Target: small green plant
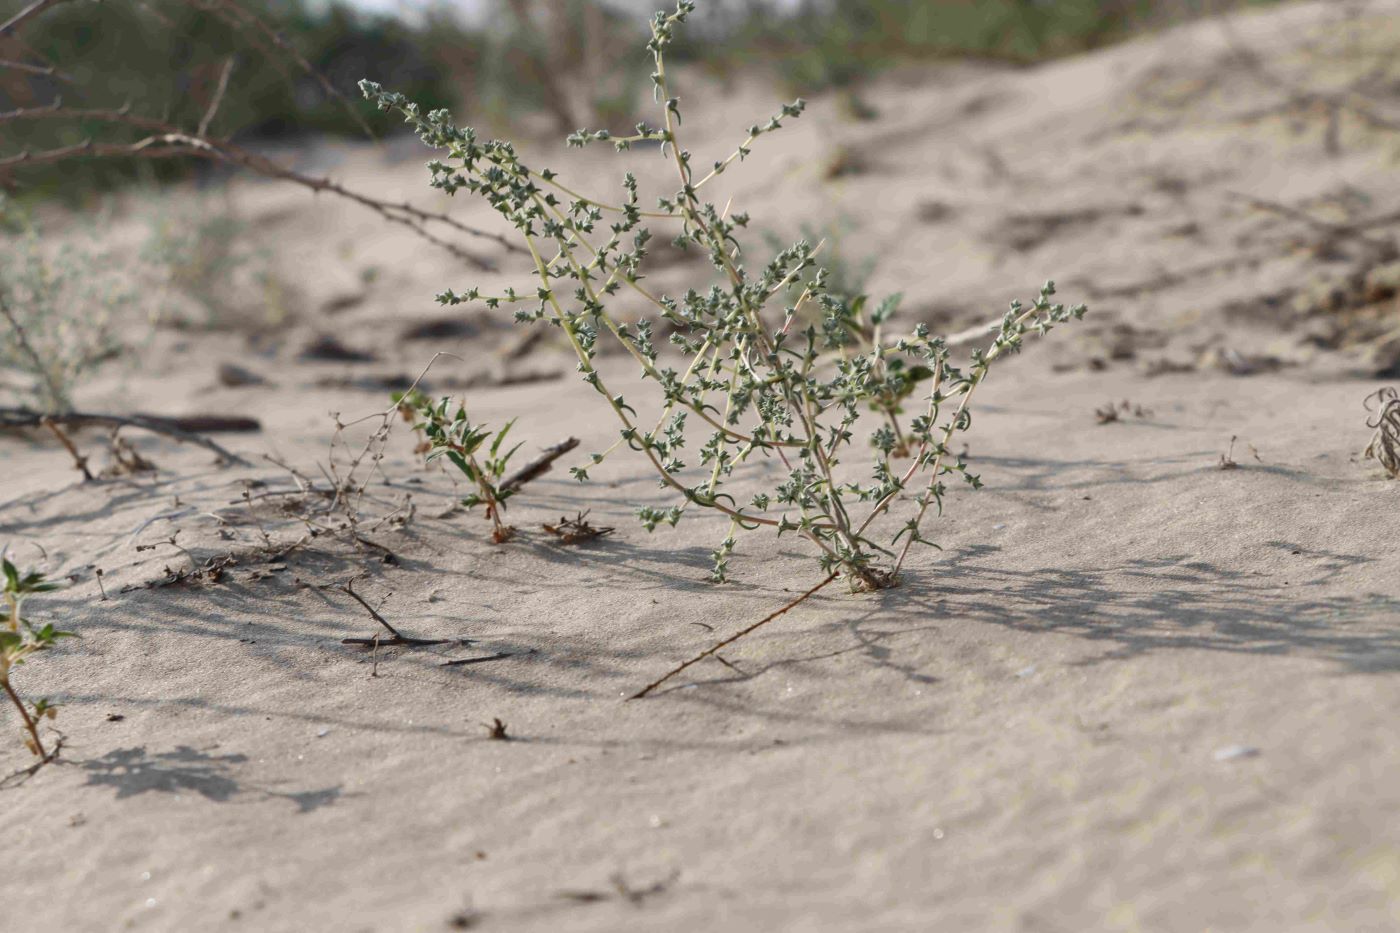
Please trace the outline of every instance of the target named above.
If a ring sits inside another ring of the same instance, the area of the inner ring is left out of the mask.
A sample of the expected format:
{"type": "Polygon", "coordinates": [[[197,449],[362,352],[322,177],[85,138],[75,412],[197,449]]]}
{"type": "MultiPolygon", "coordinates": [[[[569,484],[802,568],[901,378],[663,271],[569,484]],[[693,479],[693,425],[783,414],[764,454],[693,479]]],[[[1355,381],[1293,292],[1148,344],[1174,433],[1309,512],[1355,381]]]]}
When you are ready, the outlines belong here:
{"type": "Polygon", "coordinates": [[[429,446],[426,458],[430,461],[446,457],[478,490],[462,499],[462,505],[468,508],[483,506],[493,526],[492,538],[495,543],[503,543],[512,536],[514,529],[504,523],[503,516],[506,501],[517,491],[503,482],[510,459],[521,445],[517,444],[503,452],[502,448],[515,419],[508,422],[498,431],[492,432],[486,426],[472,424],[464,405],[445,397],[434,404],[418,393],[412,393],[397,400],[399,404],[411,406],[418,419],[413,429],[423,432],[429,446]]]}
{"type": "Polygon", "coordinates": [[[38,729],[43,720],[56,718],[57,707],[46,699],[26,702],[16,690],[12,682],[12,672],[34,654],[50,649],[60,638],[77,637],[72,633],[56,630],[51,623],[37,628],[21,615],[26,597],[59,589],[59,584],[48,581],[43,574],[32,572],[22,575],[7,558],[0,561],[4,576],[5,624],[0,630],[0,686],[19,714],[23,724],[25,746],[42,761],[48,761],[58,753],[58,745],[47,749],[38,729]]]}
{"type": "MultiPolygon", "coordinates": [[[[644,528],[676,524],[691,506],[726,515],[730,528],[714,553],[713,580],[723,581],[740,531],[763,528],[800,535],[814,545],[829,579],[843,575],[854,589],[877,589],[894,583],[913,543],[926,543],[921,526],[928,510],[942,511],[948,476],[981,486],[952,448],[953,435],[971,428],[970,400],[996,360],[1020,350],[1025,336],[1082,316],[1085,309],[1052,303],[1053,283],[1046,283],[1029,307],[1016,301],[998,323],[987,326],[991,344],[955,366],[949,344],[922,325],[892,341],[885,334],[898,299],[887,300],[867,312],[866,300],[831,293],[829,273],[816,268],[816,248],[805,239],[752,266],[740,240],[751,219],[705,200],[705,185],[751,155],[756,141],[804,113],[799,98],[764,123],[753,124],[739,147],[706,165],[680,142],[681,102],[672,92],[665,56],[678,28],[696,8],[692,0],[680,0],[673,13],[657,13],[651,23],[652,86],[661,111],[661,126],[639,124],[633,136],[581,129],[567,138],[571,147],[606,141],[619,151],[647,143],[674,165],[680,186],[644,210],[636,177],[625,175],[621,204],[585,195],[564,184],[555,171],[529,167],[509,141],[481,140],[471,128],[456,126],[446,110],[425,111],[402,95],[363,80],[361,91],[382,110],[397,110],[442,157],[428,163],[433,186],[450,195],[462,191],[482,198],[515,227],[533,259],[537,280],[531,287],[489,295],[476,288],[439,294],[441,304],[515,305],[519,322],[543,322],[560,329],[576,353],[582,379],[602,396],[621,424],[619,442],[591,459],[596,465],[623,444],[646,458],[681,504],[637,509],[644,528]],[[715,278],[676,296],[653,293],[642,281],[641,264],[658,225],[677,246],[697,249],[710,260],[715,278]],[[637,408],[609,388],[595,364],[599,339],[617,340],[653,388],[658,418],[649,428],[637,408]],[[760,459],[782,464],[778,481],[741,501],[728,491],[727,480],[760,459]],[[631,321],[620,316],[613,299],[624,287],[647,299],[658,317],[631,321]],[[862,415],[873,407],[883,418],[869,434],[869,455],[851,447],[862,415]],[[687,427],[699,421],[708,433],[694,466],[687,462],[687,427]],[[906,503],[909,516],[888,529],[879,524],[896,503],[906,503]],[[893,420],[918,392],[918,412],[904,428],[893,420]],[[656,342],[664,334],[679,354],[663,356],[656,342]],[[795,299],[788,286],[805,282],[795,299]]],[[[457,454],[459,467],[475,480],[485,473],[465,456],[488,436],[442,404],[434,409],[440,448],[457,454]]],[[[588,478],[588,468],[573,469],[578,480],[588,478]]],[[[489,504],[490,482],[480,484],[489,504]]]]}

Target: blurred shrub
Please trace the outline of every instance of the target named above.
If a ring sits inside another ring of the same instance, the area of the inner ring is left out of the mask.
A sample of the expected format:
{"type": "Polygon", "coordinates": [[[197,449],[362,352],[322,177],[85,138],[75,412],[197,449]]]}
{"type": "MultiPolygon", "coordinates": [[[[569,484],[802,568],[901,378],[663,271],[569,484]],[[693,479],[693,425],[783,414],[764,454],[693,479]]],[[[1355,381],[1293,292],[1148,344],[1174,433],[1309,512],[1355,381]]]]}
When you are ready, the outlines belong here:
{"type": "Polygon", "coordinates": [[[120,275],[122,263],[98,241],[105,220],[99,215],[85,235],[49,243],[31,217],[0,198],[0,400],[50,413],[70,409],[73,389],[95,373],[102,364],[118,355],[123,345],[119,337],[128,312],[136,308],[139,298],[131,282],[120,275]]]}
{"type": "MultiPolygon", "coordinates": [[[[432,56],[438,51],[471,44],[465,32],[449,37],[440,22],[431,41],[394,17],[365,15],[335,3],[327,7],[303,0],[152,0],[146,3],[62,3],[25,24],[21,37],[0,38],[0,59],[50,63],[58,71],[54,77],[0,68],[0,111],[44,106],[61,97],[66,106],[97,110],[130,106],[133,112],[195,126],[216,96],[225,65],[232,59],[232,72],[210,132],[215,136],[274,137],[298,132],[363,133],[363,119],[377,132],[387,131],[393,123],[352,102],[357,96],[355,82],[368,74],[418,89],[426,105],[447,106],[454,103],[447,69],[432,56]],[[287,49],[294,50],[343,97],[336,101],[315,78],[299,68],[287,49]]],[[[72,163],[49,171],[26,171],[25,186],[43,193],[70,193],[144,174],[164,176],[189,170],[186,164],[92,160],[77,170],[72,163]]],[[[64,120],[5,123],[6,149],[42,150],[81,143],[95,131],[95,124],[64,120]]],[[[0,3],[0,20],[18,8],[9,0],[0,3]]],[[[103,137],[117,142],[108,126],[103,137]]]]}
{"type": "Polygon", "coordinates": [[[634,17],[625,17],[596,0],[492,0],[476,40],[478,52],[459,75],[460,82],[472,89],[462,109],[478,120],[487,119],[504,128],[517,128],[523,114],[542,113],[551,121],[552,132],[566,135],[585,126],[601,126],[621,131],[635,123],[636,88],[649,69],[646,58],[636,52],[638,37],[643,35],[634,17]]]}
{"type": "Polygon", "coordinates": [[[783,11],[765,0],[747,0],[712,13],[704,33],[693,32],[677,52],[687,59],[726,68],[749,62],[770,62],[795,91],[810,93],[829,89],[850,87],[876,71],[901,62],[947,58],[979,57],[1026,63],[1087,50],[1130,36],[1139,30],[1220,9],[1222,4],[1205,0],[862,0],[801,0],[792,8],[783,11]]]}
{"type": "Polygon", "coordinates": [[[160,202],[141,252],[142,265],[154,278],[151,300],[153,312],[164,322],[174,327],[249,332],[274,328],[289,322],[294,287],[276,272],[271,250],[260,244],[252,224],[235,213],[230,206],[210,196],[179,202],[160,202]]]}
{"type": "MultiPolygon", "coordinates": [[[[263,138],[310,132],[347,135],[396,132],[402,126],[359,105],[355,83],[363,77],[396,87],[426,108],[451,107],[475,120],[517,130],[525,115],[543,113],[560,133],[591,125],[620,130],[631,126],[646,59],[634,51],[639,25],[599,0],[487,0],[481,20],[467,25],[444,0],[406,21],[316,0],[146,0],[142,2],[59,2],[24,24],[19,35],[0,37],[0,61],[55,66],[57,76],[0,66],[0,111],[44,106],[61,97],[68,108],[122,108],[180,125],[197,126],[220,87],[226,65],[233,63],[212,135],[263,138]]],[[[702,22],[679,43],[674,55],[725,73],[739,67],[772,68],[796,93],[845,90],[848,113],[863,118],[877,111],[853,93],[864,78],[900,62],[971,56],[1027,62],[1093,48],[1151,26],[1226,5],[1270,0],[804,0],[783,7],[769,0],[714,0],[702,22]]],[[[133,176],[156,180],[190,172],[189,161],[93,160],[48,169],[28,167],[22,177],[27,192],[76,196],[133,176]]],[[[0,157],[80,144],[99,128],[93,121],[4,121],[0,157]]],[[[0,22],[24,6],[27,0],[0,0],[0,22]]],[[[135,142],[137,130],[115,135],[107,125],[103,140],[135,142]]],[[[0,171],[0,186],[16,181],[0,171]]]]}

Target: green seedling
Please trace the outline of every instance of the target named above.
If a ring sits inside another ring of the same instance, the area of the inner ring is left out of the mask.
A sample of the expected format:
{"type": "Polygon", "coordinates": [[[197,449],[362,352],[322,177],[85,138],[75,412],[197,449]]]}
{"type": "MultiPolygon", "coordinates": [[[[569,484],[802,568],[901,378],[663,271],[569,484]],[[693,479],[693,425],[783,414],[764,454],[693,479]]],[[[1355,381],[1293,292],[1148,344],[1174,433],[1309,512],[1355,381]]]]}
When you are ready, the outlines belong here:
{"type": "Polygon", "coordinates": [[[76,637],[73,633],[56,630],[51,623],[37,628],[21,615],[24,602],[30,596],[60,589],[60,584],[48,581],[43,574],[32,572],[22,575],[7,558],[0,562],[3,571],[6,620],[0,631],[0,686],[19,714],[23,724],[25,745],[41,762],[51,760],[58,752],[58,746],[46,747],[39,731],[40,724],[46,719],[54,720],[58,708],[46,699],[25,702],[12,683],[13,671],[36,653],[48,650],[61,638],[76,637]]]}
{"type": "Polygon", "coordinates": [[[426,458],[430,461],[445,457],[477,488],[477,492],[463,498],[462,505],[468,508],[483,506],[493,526],[492,540],[501,544],[512,536],[514,529],[503,522],[504,503],[517,491],[502,484],[507,466],[520,443],[503,451],[505,439],[514,423],[513,419],[496,432],[471,422],[464,406],[445,397],[435,404],[418,394],[402,398],[399,403],[411,406],[418,419],[414,429],[423,433],[429,446],[426,458]]]}

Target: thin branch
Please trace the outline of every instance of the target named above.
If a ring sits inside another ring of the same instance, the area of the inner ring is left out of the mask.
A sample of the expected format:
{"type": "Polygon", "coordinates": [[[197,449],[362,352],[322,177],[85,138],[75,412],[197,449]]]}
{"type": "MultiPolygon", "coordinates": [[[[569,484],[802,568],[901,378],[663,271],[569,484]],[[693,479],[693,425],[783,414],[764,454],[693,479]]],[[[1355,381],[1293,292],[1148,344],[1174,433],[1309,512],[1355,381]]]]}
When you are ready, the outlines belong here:
{"type": "Polygon", "coordinates": [[[235,62],[235,57],[230,56],[225,63],[220,75],[215,94],[198,127],[196,135],[202,137],[206,135],[210,124],[217,112],[224,98],[235,62]]]}
{"type": "Polygon", "coordinates": [[[66,83],[72,83],[72,78],[58,71],[51,65],[40,66],[7,59],[0,59],[0,69],[13,70],[44,77],[51,77],[66,83]]]}
{"type": "Polygon", "coordinates": [[[423,647],[453,643],[451,639],[421,639],[404,636],[364,599],[353,588],[353,578],[341,588],[366,610],[373,619],[391,633],[391,638],[386,640],[379,636],[368,638],[343,638],[341,644],[366,646],[376,648],[382,645],[390,646],[423,647]]]}
{"type": "Polygon", "coordinates": [[[30,19],[53,7],[69,1],[70,0],[36,0],[31,4],[19,12],[9,20],[0,25],[0,39],[8,36],[30,19]]]}
{"type": "Polygon", "coordinates": [[[1303,210],[1278,202],[1261,198],[1241,192],[1227,190],[1225,193],[1228,197],[1245,202],[1256,209],[1276,214],[1301,222],[1324,235],[1324,242],[1331,242],[1340,239],[1355,239],[1378,251],[1387,252],[1394,249],[1394,243],[1371,238],[1364,231],[1366,226],[1375,226],[1374,222],[1361,225],[1353,223],[1337,224],[1316,217],[1303,210]]]}
{"type": "MultiPolygon", "coordinates": [[[[48,418],[59,425],[75,427],[92,424],[114,427],[131,427],[170,437],[178,441],[202,447],[214,453],[228,463],[243,466],[252,466],[248,461],[213,441],[186,428],[186,424],[208,424],[211,420],[206,418],[187,419],[137,415],[125,416],[75,411],[45,414],[22,408],[0,408],[0,429],[9,429],[42,427],[44,419],[48,418]]],[[[247,419],[227,419],[220,427],[231,426],[239,430],[258,429],[257,422],[247,419]]]]}
{"type": "Polygon", "coordinates": [[[85,482],[91,482],[94,478],[87,464],[88,458],[80,453],[74,442],[59,426],[52,417],[45,416],[41,421],[42,425],[50,431],[71,456],[77,469],[82,473],[85,482]]]}
{"type": "Polygon", "coordinates": [[[422,210],[406,202],[390,202],[359,193],[327,178],[306,175],[282,166],[269,158],[247,150],[227,140],[214,140],[202,134],[190,135],[169,122],[130,113],[125,107],[118,109],[80,109],[63,107],[60,100],[46,106],[0,112],[0,124],[23,120],[60,119],[75,121],[96,121],[129,126],[157,134],[131,144],[99,143],[90,138],[72,145],[36,152],[27,151],[0,159],[0,169],[57,163],[76,158],[166,158],[199,157],[239,166],[266,177],[292,182],[315,192],[326,191],[373,210],[389,222],[410,228],[415,234],[483,271],[495,271],[493,262],[450,243],[425,228],[428,223],[439,223],[470,236],[489,240],[516,254],[527,252],[503,236],[467,225],[443,213],[422,210]]]}
{"type": "Polygon", "coordinates": [[[353,590],[353,578],[342,587],[344,591],[363,606],[373,619],[389,631],[392,637],[397,640],[402,640],[404,636],[393,626],[365,600],[353,590]]]}
{"type": "Polygon", "coordinates": [[[238,23],[249,26],[295,63],[301,71],[316,82],[327,96],[341,104],[345,112],[354,120],[367,136],[373,137],[373,132],[361,114],[348,99],[331,85],[328,79],[307,60],[298,50],[285,40],[281,34],[231,0],[204,0],[200,2],[185,1],[198,8],[208,10],[216,15],[221,11],[238,23]]]}
{"type": "Polygon", "coordinates": [[[769,615],[734,634],[672,669],[663,676],[627,699],[632,700],[644,698],[667,681],[684,670],[712,655],[783,615],[810,598],[838,577],[838,573],[832,573],[803,594],[769,615]]]}
{"type": "Polygon", "coordinates": [[[503,481],[499,487],[500,492],[514,492],[527,483],[548,472],[555,460],[577,447],[580,443],[577,438],[571,437],[543,450],[540,455],[503,481]]]}

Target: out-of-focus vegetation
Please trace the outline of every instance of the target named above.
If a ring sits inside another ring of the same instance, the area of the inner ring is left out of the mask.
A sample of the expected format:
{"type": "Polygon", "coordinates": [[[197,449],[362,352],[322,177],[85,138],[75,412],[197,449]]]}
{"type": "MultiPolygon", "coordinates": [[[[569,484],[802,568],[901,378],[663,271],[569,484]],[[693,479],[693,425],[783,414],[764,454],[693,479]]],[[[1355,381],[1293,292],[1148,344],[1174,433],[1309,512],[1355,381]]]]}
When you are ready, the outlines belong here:
{"type": "MultiPolygon", "coordinates": [[[[408,20],[307,0],[151,0],[141,3],[62,0],[8,34],[2,26],[30,0],[0,0],[0,112],[42,107],[61,98],[65,107],[97,110],[122,108],[174,124],[194,125],[222,92],[211,135],[245,140],[308,133],[350,135],[391,132],[398,126],[356,103],[355,83],[364,77],[398,88],[426,107],[446,106],[474,121],[515,128],[539,115],[558,133],[589,125],[626,129],[634,117],[633,91],[647,62],[635,52],[640,20],[597,0],[489,0],[482,15],[466,21],[446,2],[427,7],[408,20]]],[[[812,0],[779,7],[763,0],[716,1],[704,7],[695,29],[676,49],[674,58],[725,72],[740,68],[774,73],[796,94],[857,87],[863,79],[900,63],[967,56],[1026,62],[1083,50],[1220,6],[1210,0],[812,0]]],[[[0,169],[0,183],[33,194],[80,194],[131,177],[160,178],[189,170],[182,161],[95,159],[61,166],[0,169]]],[[[1,122],[0,162],[27,149],[36,152],[80,144],[100,131],[112,141],[111,123],[27,120],[1,122]]]]}
{"type": "MultiPolygon", "coordinates": [[[[93,110],[128,108],[135,113],[194,126],[225,86],[211,133],[272,138],[298,132],[362,133],[364,119],[380,130],[389,125],[335,100],[315,77],[296,67],[286,49],[293,49],[333,88],[349,92],[364,74],[394,74],[436,107],[453,103],[448,70],[438,56],[447,51],[432,30],[410,26],[393,18],[354,13],[344,6],[313,7],[302,0],[213,0],[208,3],[172,0],[142,3],[77,1],[60,4],[25,24],[21,35],[0,36],[0,60],[19,67],[0,67],[0,111],[44,106],[61,99],[65,107],[93,110]]],[[[144,172],[160,174],[181,171],[180,163],[94,160],[83,165],[24,172],[24,188],[70,192],[144,172]]],[[[78,122],[29,120],[4,125],[4,156],[23,149],[38,151],[79,144],[99,130],[112,140],[111,125],[96,119],[78,122]]],[[[16,0],[0,1],[0,22],[25,6],[16,0]]],[[[134,127],[127,134],[132,141],[141,135],[134,127]]]]}
{"type": "Polygon", "coordinates": [[[62,412],[71,407],[71,391],[123,348],[118,336],[124,316],[137,304],[137,293],[119,276],[114,258],[97,240],[80,237],[60,249],[46,248],[40,227],[31,219],[0,198],[0,336],[0,400],[12,399],[46,412],[62,412]]]}
{"type": "Polygon", "coordinates": [[[762,0],[751,0],[739,5],[719,5],[677,52],[679,56],[725,68],[760,63],[772,68],[796,91],[806,93],[851,86],[881,70],[901,63],[953,58],[980,58],[1025,63],[1081,52],[1127,38],[1139,32],[1230,7],[1273,0],[1033,0],[802,0],[781,14],[762,0]]]}

